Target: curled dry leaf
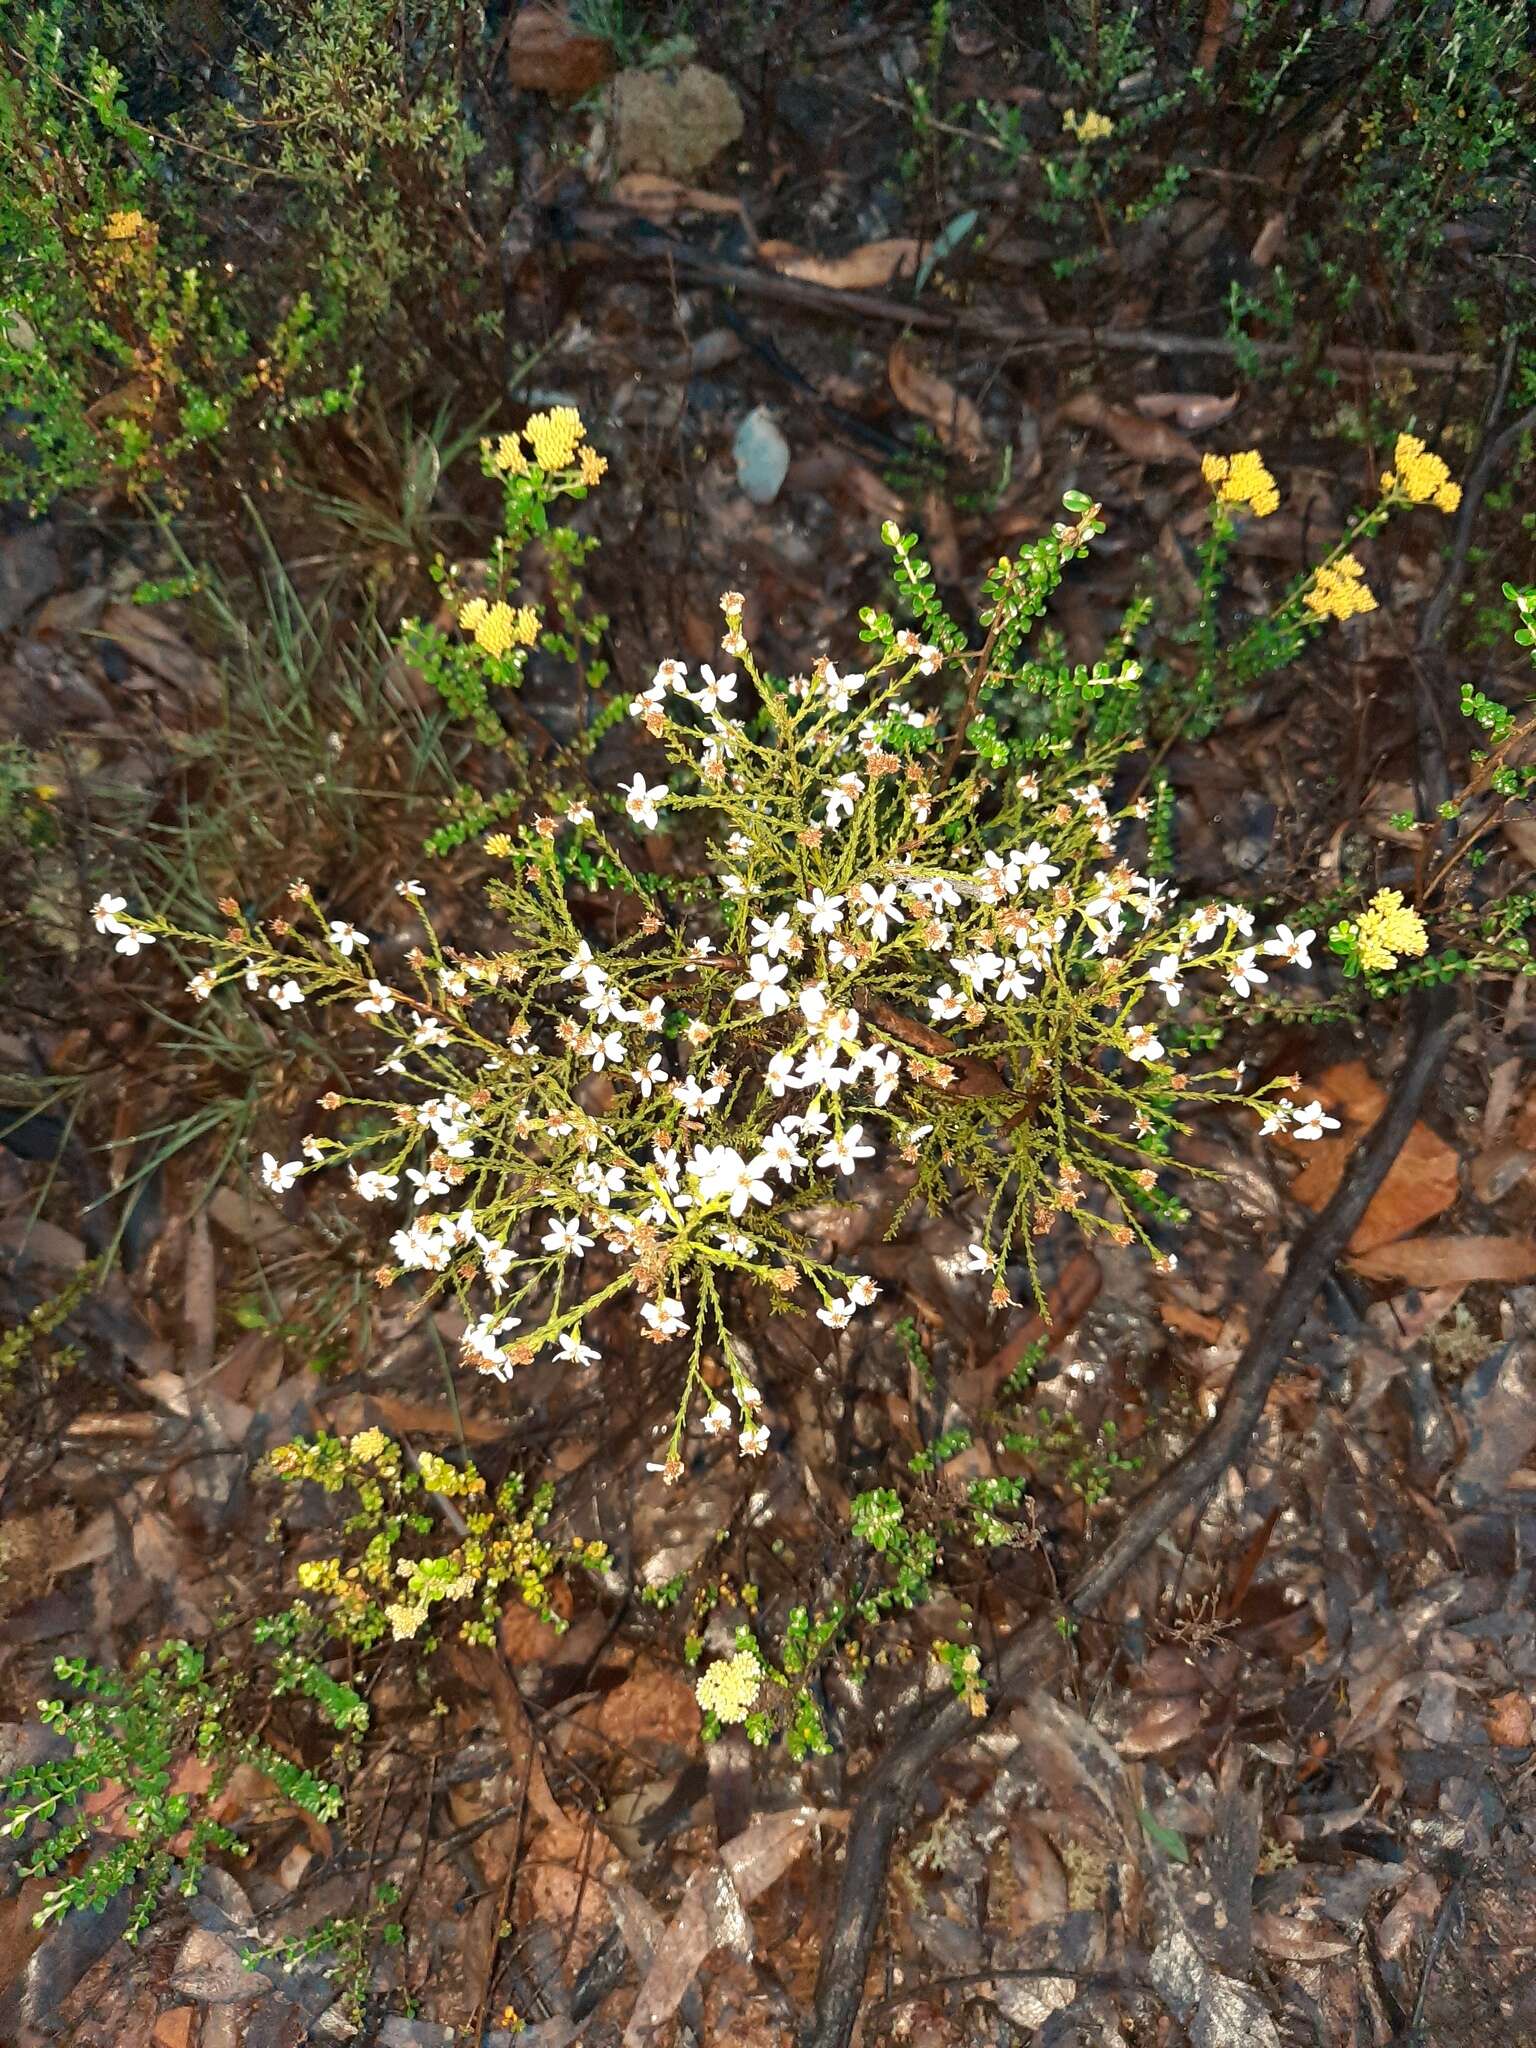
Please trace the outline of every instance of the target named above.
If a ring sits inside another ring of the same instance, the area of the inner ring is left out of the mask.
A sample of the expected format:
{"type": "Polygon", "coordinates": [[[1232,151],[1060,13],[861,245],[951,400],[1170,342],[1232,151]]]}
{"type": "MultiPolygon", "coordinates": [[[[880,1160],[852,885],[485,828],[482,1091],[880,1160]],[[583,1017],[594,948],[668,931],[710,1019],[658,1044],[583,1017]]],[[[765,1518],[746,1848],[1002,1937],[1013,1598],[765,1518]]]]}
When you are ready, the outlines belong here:
{"type": "Polygon", "coordinates": [[[633,171],[617,178],[609,195],[619,205],[657,223],[669,221],[685,211],[744,216],[740,200],[687,185],[658,173],[633,171]]]}
{"type": "Polygon", "coordinates": [[[1441,1908],[1440,1884],[1429,1872],[1419,1872],[1405,1887],[1382,1920],[1377,1935],[1377,1949],[1386,1960],[1394,1960],[1413,1942],[1423,1939],[1432,1928],[1441,1908]]]}
{"type": "Polygon", "coordinates": [[[1185,1694],[1151,1700],[1120,1738],[1116,1746],[1123,1756],[1138,1757],[1160,1754],[1178,1747],[1198,1733],[1204,1722],[1204,1702],[1197,1696],[1185,1694]]]}
{"type": "Polygon", "coordinates": [[[1201,453],[1187,437],[1160,421],[1146,419],[1134,411],[1107,403],[1097,392],[1088,391],[1076,394],[1059,409],[1058,419],[1100,431],[1123,452],[1141,461],[1199,463],[1201,453]]]}
{"type": "Polygon", "coordinates": [[[1302,1962],[1314,1962],[1351,1954],[1356,1942],[1332,1925],[1309,1915],[1258,1912],[1253,1915],[1253,1935],[1255,1946],[1271,1957],[1302,1962]]]}
{"type": "Polygon", "coordinates": [[[931,425],[944,446],[968,461],[977,461],[987,454],[988,446],[980,413],[974,402],[949,381],[919,366],[902,342],[892,345],[888,360],[888,376],[894,395],[905,410],[931,425]]]}
{"type": "Polygon", "coordinates": [[[838,290],[870,290],[885,287],[902,275],[914,275],[922,262],[925,245],[913,237],[898,237],[866,243],[838,257],[823,257],[801,251],[787,243],[764,244],[762,250],[779,274],[838,290]]]}
{"type": "Polygon", "coordinates": [[[1136,396],[1133,401],[1136,411],[1153,420],[1172,419],[1180,427],[1192,432],[1207,429],[1227,419],[1237,406],[1238,393],[1234,391],[1226,396],[1207,393],[1161,392],[1136,396]]]}
{"type": "Polygon", "coordinates": [[[1402,1281],[1415,1286],[1458,1286],[1481,1282],[1518,1283],[1536,1278],[1536,1240],[1511,1236],[1429,1235],[1379,1247],[1350,1260],[1355,1269],[1366,1278],[1402,1281]]]}

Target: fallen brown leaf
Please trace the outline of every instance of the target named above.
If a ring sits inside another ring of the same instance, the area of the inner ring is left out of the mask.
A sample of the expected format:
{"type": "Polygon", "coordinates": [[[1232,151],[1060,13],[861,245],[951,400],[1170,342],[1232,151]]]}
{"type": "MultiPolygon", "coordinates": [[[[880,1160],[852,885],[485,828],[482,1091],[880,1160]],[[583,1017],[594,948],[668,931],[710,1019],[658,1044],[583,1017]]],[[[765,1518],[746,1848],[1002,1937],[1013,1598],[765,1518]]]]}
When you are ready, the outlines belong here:
{"type": "Polygon", "coordinates": [[[1203,1699],[1190,1694],[1150,1700],[1115,1745],[1123,1756],[1138,1757],[1159,1754],[1175,1748],[1198,1733],[1205,1719],[1203,1699]]]}
{"type": "Polygon", "coordinates": [[[1536,1278],[1536,1241],[1510,1236],[1477,1236],[1431,1235],[1382,1246],[1350,1262],[1366,1278],[1403,1281],[1415,1286],[1465,1285],[1480,1281],[1514,1283],[1536,1278]]]}
{"type": "Polygon", "coordinates": [[[1203,430],[1223,421],[1232,413],[1238,402],[1238,392],[1226,394],[1163,392],[1136,396],[1133,400],[1135,410],[1151,420],[1172,419],[1181,427],[1191,432],[1203,430]]]}
{"type": "Polygon", "coordinates": [[[167,619],[133,604],[112,604],[103,613],[98,630],[138,666],[180,692],[189,701],[211,704],[218,693],[212,666],[186,640],[167,619]]]}
{"type": "Polygon", "coordinates": [[[576,1826],[563,1810],[550,1787],[536,1735],[525,1706],[513,1680],[494,1655],[482,1649],[455,1644],[452,1654],[454,1664],[466,1682],[491,1699],[513,1776],[526,1782],[529,1806],[556,1830],[568,1831],[576,1826]]]}
{"type": "Polygon", "coordinates": [[[791,1866],[807,1846],[814,1824],[840,1823],[844,1816],[810,1808],[761,1816],[720,1850],[717,1862],[697,1870],[689,1880],[680,1905],[658,1941],[623,2038],[626,2048],[637,2048],[675,2012],[712,1949],[728,1939],[741,1938],[742,1909],[763,1893],[791,1866]]]}
{"type": "Polygon", "coordinates": [[[923,545],[941,583],[957,583],[961,580],[962,566],[958,536],[953,510],[945,493],[936,489],[928,489],[923,495],[921,506],[923,545]]]}
{"type": "Polygon", "coordinates": [[[1080,392],[1059,408],[1057,418],[1103,432],[1121,451],[1142,461],[1200,463],[1200,452],[1187,437],[1157,420],[1149,420],[1129,409],[1109,404],[1095,391],[1080,392]]]}
{"type": "Polygon", "coordinates": [[[971,399],[945,379],[919,366],[902,342],[893,343],[888,359],[888,376],[894,394],[904,409],[931,424],[944,446],[968,461],[977,461],[986,454],[988,446],[979,410],[971,399]]]}
{"type": "Polygon", "coordinates": [[[1196,57],[1196,68],[1208,74],[1213,70],[1220,54],[1232,11],[1232,0],[1209,0],[1196,57]]]}
{"type": "MultiPolygon", "coordinates": [[[[1405,1237],[1452,1206],[1459,1193],[1458,1154],[1424,1123],[1414,1124],[1402,1148],[1350,1240],[1349,1251],[1361,1255],[1405,1237]]],[[[1307,1163],[1290,1188],[1294,1197],[1313,1210],[1322,1210],[1338,1186],[1354,1147],[1348,1140],[1332,1139],[1307,1144],[1307,1163]]]]}
{"type": "Polygon", "coordinates": [[[857,517],[866,513],[876,523],[891,519],[904,522],[908,516],[907,502],[868,465],[834,447],[822,447],[794,457],[785,483],[792,490],[814,490],[857,517]]]}
{"type": "Polygon", "coordinates": [[[654,1747],[690,1748],[697,1743],[702,1718],[693,1687],[678,1669],[643,1662],[619,1685],[603,1697],[592,1720],[605,1737],[623,1749],[646,1756],[654,1747]]]}
{"type": "Polygon", "coordinates": [[[1201,1313],[1176,1300],[1159,1301],[1158,1309],[1161,1320],[1170,1328],[1196,1338],[1206,1345],[1214,1345],[1221,1337],[1224,1327],[1223,1319],[1201,1313]]]}
{"type": "Polygon", "coordinates": [[[541,91],[553,96],[578,95],[606,82],[616,70],[615,52],[608,39],[579,31],[572,22],[566,7],[557,0],[525,0],[513,22],[507,45],[507,70],[510,83],[515,87],[541,91]]]}
{"type": "Polygon", "coordinates": [[[151,2036],[152,2048],[188,2048],[193,2038],[193,2031],[197,2016],[196,2008],[190,2005],[173,2007],[159,2014],[155,2021],[151,2036]]]}
{"type": "Polygon", "coordinates": [[[1491,1701],[1486,1723],[1489,1741],[1497,1747],[1526,1748],[1531,1744],[1533,1731],[1533,1712],[1531,1700],[1525,1692],[1512,1690],[1497,1696],[1491,1701]]]}
{"type": "Polygon", "coordinates": [[[658,173],[634,171],[617,178],[609,194],[616,204],[658,223],[668,221],[685,212],[743,215],[740,200],[686,185],[658,173]]]}
{"type": "Polygon", "coordinates": [[[1254,1945],[1269,1956],[1294,1961],[1320,1961],[1347,1955],[1354,1949],[1355,1942],[1324,1922],[1309,1916],[1256,1912],[1251,1923],[1254,1945]]]}
{"type": "Polygon", "coordinates": [[[387,1392],[370,1390],[366,1393],[348,1393],[317,1404],[326,1410],[330,1426],[343,1435],[352,1435],[375,1423],[400,1434],[451,1439],[462,1433],[466,1443],[486,1443],[505,1440],[505,1424],[492,1419],[457,1414],[444,1403],[433,1403],[396,1396],[387,1392]]]}
{"type": "MultiPolygon", "coordinates": [[[[1452,1206],[1459,1192],[1459,1157],[1426,1123],[1416,1123],[1350,1241],[1349,1251],[1360,1255],[1407,1236],[1452,1206]]],[[[1339,1136],[1304,1142],[1283,1140],[1302,1167],[1290,1190],[1297,1200],[1316,1211],[1324,1207],[1338,1186],[1357,1141],[1371,1128],[1387,1106],[1389,1092],[1360,1059],[1334,1063],[1309,1082],[1303,1092],[1318,1097],[1347,1127],[1339,1136]]]]}
{"type": "Polygon", "coordinates": [[[1536,869],[1536,819],[1526,818],[1513,818],[1506,816],[1501,823],[1502,833],[1514,851],[1526,866],[1536,869]]]}
{"type": "Polygon", "coordinates": [[[900,237],[869,242],[838,257],[822,257],[799,251],[787,244],[763,244],[764,252],[771,252],[770,261],[779,274],[839,290],[866,290],[884,287],[900,276],[914,274],[921,263],[925,245],[912,237],[900,237]]]}
{"type": "Polygon", "coordinates": [[[1413,1941],[1421,1938],[1428,1933],[1439,1913],[1441,1902],[1439,1882],[1430,1873],[1421,1871],[1406,1885],[1381,1923],[1377,1936],[1377,1946],[1384,1959],[1393,1960],[1413,1941]]]}
{"type": "Polygon", "coordinates": [[[1347,1120],[1365,1125],[1372,1124],[1387,1106],[1388,1091],[1374,1076],[1363,1060],[1355,1059],[1334,1064],[1321,1072],[1313,1085],[1316,1093],[1332,1108],[1347,1120]]]}

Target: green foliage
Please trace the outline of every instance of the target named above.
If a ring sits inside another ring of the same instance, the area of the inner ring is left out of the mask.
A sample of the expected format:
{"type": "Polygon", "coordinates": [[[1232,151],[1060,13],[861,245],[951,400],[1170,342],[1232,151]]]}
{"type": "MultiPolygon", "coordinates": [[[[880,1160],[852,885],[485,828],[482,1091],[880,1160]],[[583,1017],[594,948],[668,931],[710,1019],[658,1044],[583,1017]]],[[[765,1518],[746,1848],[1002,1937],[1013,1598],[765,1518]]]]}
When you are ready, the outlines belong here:
{"type": "MultiPolygon", "coordinates": [[[[270,1474],[289,1483],[312,1482],[328,1493],[350,1493],[358,1504],[342,1523],[343,1551],[297,1564],[298,1588],[325,1603],[319,1618],[306,1600],[264,1626],[270,1640],[293,1642],[321,1630],[367,1651],[383,1641],[417,1638],[439,1606],[467,1608],[458,1633],[467,1641],[489,1645],[509,1590],[559,1631],[565,1625],[550,1605],[551,1579],[568,1562],[596,1569],[607,1560],[602,1545],[578,1545],[562,1556],[538,1534],[549,1519],[554,1489],[544,1484],[525,1505],[521,1476],[511,1475],[493,1491],[472,1462],[459,1467],[428,1451],[408,1464],[400,1446],[376,1428],[345,1440],[323,1434],[281,1446],[267,1460],[270,1474]],[[441,1548],[442,1503],[463,1502],[450,1516],[460,1540],[441,1548]]],[[[424,1651],[436,1646],[431,1634],[421,1639],[424,1651]]]]}
{"type": "Polygon", "coordinates": [[[463,38],[483,27],[483,8],[460,0],[297,0],[261,32],[233,13],[225,24],[235,89],[217,93],[135,6],[104,7],[95,26],[113,55],[86,39],[86,12],[66,0],[10,0],[0,22],[0,402],[17,415],[0,445],[0,493],[41,507],[63,493],[109,490],[176,500],[217,465],[275,477],[292,430],[352,405],[365,372],[386,366],[393,385],[421,364],[425,335],[467,336],[486,309],[484,278],[465,225],[463,186],[473,143],[458,89],[463,38]]]}
{"type": "Polygon", "coordinates": [[[1400,322],[1411,337],[1417,316],[1450,305],[1474,345],[1500,325],[1527,332],[1536,320],[1536,298],[1524,254],[1531,216],[1532,112],[1525,9],[1515,0],[1448,0],[1365,10],[1320,7],[1315,0],[1280,0],[1214,15],[1209,8],[1074,4],[1051,11],[1052,32],[1020,47],[1021,82],[1035,89],[1033,107],[989,96],[946,103],[933,59],[907,83],[914,145],[902,158],[905,176],[963,190],[1001,174],[1046,238],[1050,271],[1086,297],[1098,285],[1108,292],[1183,234],[1179,213],[1212,177],[1252,180],[1251,136],[1304,136],[1308,210],[1290,225],[1284,263],[1227,284],[1228,329],[1241,378],[1300,370],[1349,324],[1400,322]],[[1475,221],[1474,261],[1466,262],[1466,227],[1475,221]],[[1373,305],[1370,280],[1386,284],[1373,305]]]}
{"type": "MultiPolygon", "coordinates": [[[[28,1840],[27,1874],[64,1875],[44,1899],[39,1924],[79,1905],[100,1908],[126,1889],[136,1894],[129,1936],[141,1933],[170,1892],[191,1895],[209,1853],[245,1854],[238,1832],[214,1814],[235,1767],[253,1765],[293,1804],[325,1821],[342,1811],[339,1789],[262,1738],[278,1701],[306,1701],[312,1728],[340,1737],[338,1756],[350,1758],[371,1724],[358,1663],[419,1632],[429,1615],[447,1606],[467,1610],[459,1633],[469,1641],[488,1642],[505,1597],[514,1592],[559,1628],[547,1602],[551,1576],[572,1565],[595,1570],[607,1560],[603,1546],[578,1542],[559,1552],[536,1533],[550,1517],[551,1488],[541,1486],[527,1505],[515,1475],[492,1491],[477,1469],[422,1451],[410,1465],[400,1444],[374,1429],[347,1440],[321,1436],[280,1447],[267,1461],[271,1477],[355,1497],[338,1554],[296,1564],[297,1600],[256,1618],[215,1653],[178,1641],[165,1644],[123,1674],[65,1658],[55,1668],[73,1696],[44,1703],[40,1712],[71,1753],[21,1767],[0,1785],[0,1833],[28,1840]]],[[[322,1945],[356,1958],[349,1922],[332,1925],[322,1945]]],[[[418,1661],[435,1646],[435,1637],[420,1637],[418,1661]]]]}
{"type": "Polygon", "coordinates": [[[126,1889],[137,1894],[126,1934],[131,1941],[143,1932],[169,1890],[190,1896],[209,1853],[245,1854],[244,1843],[211,1812],[237,1764],[249,1763],[273,1780],[290,1801],[324,1821],[340,1811],[340,1793],[237,1725],[236,1705],[243,1684],[226,1661],[210,1665],[205,1652],[178,1640],[144,1656],[128,1674],[105,1671],[81,1659],[60,1658],[54,1670],[73,1695],[41,1704],[42,1719],[72,1748],[69,1756],[21,1767],[0,1786],[0,1833],[32,1842],[21,1869],[28,1875],[62,1875],[35,1917],[39,1925],[80,1906],[99,1910],[126,1889]],[[108,1812],[86,1803],[106,1791],[108,1812]],[[81,1851],[92,1851],[81,1866],[65,1871],[81,1851]]]}
{"type": "Polygon", "coordinates": [[[28,1365],[42,1378],[55,1379],[79,1358],[76,1349],[53,1341],[68,1319],[91,1292],[100,1276],[101,1265],[95,1260],[87,1262],[53,1294],[37,1304],[23,1319],[0,1332],[0,1414],[28,1365]]]}
{"type": "Polygon", "coordinates": [[[344,2015],[357,2028],[366,2020],[376,1946],[398,1947],[405,1937],[403,1923],[394,1915],[401,1898],[399,1887],[389,1881],[378,1885],[366,1910],[360,1914],[327,1917],[303,1935],[253,1944],[244,1951],[244,1961],[253,1969],[270,1962],[286,1973],[321,1968],[337,1992],[344,2015]]]}

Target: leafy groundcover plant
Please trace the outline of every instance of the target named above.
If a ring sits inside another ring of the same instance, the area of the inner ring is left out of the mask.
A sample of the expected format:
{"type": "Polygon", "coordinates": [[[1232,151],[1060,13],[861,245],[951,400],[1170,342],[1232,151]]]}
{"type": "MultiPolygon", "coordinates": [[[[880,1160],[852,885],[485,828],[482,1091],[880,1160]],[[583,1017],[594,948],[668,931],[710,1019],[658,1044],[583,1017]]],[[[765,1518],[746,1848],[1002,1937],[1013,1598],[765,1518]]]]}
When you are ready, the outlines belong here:
{"type": "Polygon", "coordinates": [[[325,1821],[343,1813],[341,1786],[285,1753],[298,1738],[336,1779],[345,1779],[372,1724],[367,1695],[391,1654],[422,1676],[446,1633],[483,1646],[513,1593],[557,1630],[565,1627],[550,1603],[556,1576],[604,1566],[608,1554],[595,1542],[558,1543],[544,1534],[554,1489],[541,1485],[528,1499],[515,1472],[493,1488],[470,1460],[456,1466],[426,1450],[414,1456],[376,1427],[343,1440],[323,1435],[282,1445],[267,1460],[262,1475],[293,1492],[310,1485],[335,1499],[323,1549],[292,1564],[293,1600],[222,1631],[217,1649],[167,1641],[120,1674],[71,1657],[53,1667],[68,1696],[41,1703],[42,1718],[69,1749],[25,1764],[0,1781],[0,1844],[20,1843],[22,1875],[56,1877],[33,1919],[39,1926],[77,1907],[102,1908],[125,1890],[136,1896],[125,1930],[135,1940],[170,1893],[192,1896],[209,1854],[244,1856],[249,1846],[235,1821],[245,1802],[226,1799],[238,1767],[249,1766],[289,1803],[325,1821]]]}
{"type": "MultiPolygon", "coordinates": [[[[1105,699],[1136,691],[1141,669],[1123,651],[1087,670],[1029,660],[1024,643],[1066,568],[1103,529],[1096,505],[1071,493],[1065,520],[986,579],[978,651],[939,607],[913,537],[888,528],[896,584],[920,631],[866,609],[861,669],[825,657],[787,679],[764,672],[747,641],[740,594],[722,597],[727,674],[666,659],[629,709],[657,765],[570,792],[545,814],[483,841],[504,867],[487,892],[506,934],[495,951],[462,953],[435,928],[422,882],[401,877],[402,935],[371,935],[330,914],[314,886],[296,878],[284,915],[262,922],[226,898],[227,931],[213,942],[101,900],[96,921],[126,955],[162,939],[214,955],[189,985],[197,999],[230,984],[261,1008],[318,1010],[350,1043],[360,1019],[378,1045],[371,1083],[321,1098],[327,1120],[289,1161],[265,1154],[261,1174],[277,1195],[312,1173],[345,1173],[358,1203],[395,1212],[380,1286],[412,1276],[426,1299],[450,1288],[465,1314],[464,1359],[503,1380],[550,1350],[580,1368],[600,1364],[602,1326],[626,1296],[642,1339],[679,1346],[681,1389],[664,1468],[676,1476],[690,1417],[754,1455],[768,1442],[739,1331],[744,1292],[842,1331],[880,1290],[821,1254],[803,1218],[826,1200],[890,1202],[886,1165],[903,1166],[890,1227],[916,1202],[980,1216],[970,1258],[1006,1306],[1011,1264],[1041,1290],[1036,1243],[1062,1215],[1171,1264],[1158,1234],[1181,1213],[1165,1179],[1195,1106],[1246,1103],[1272,1132],[1315,1138],[1331,1119],[1206,1057],[1220,1018],[1289,966],[1309,966],[1312,931],[1261,930],[1241,903],[1187,905],[1148,867],[1153,804],[1139,789],[1135,739],[1101,712],[1105,699]],[[984,707],[1003,695],[1035,705],[1005,744],[984,707]],[[576,913],[599,896],[601,927],[576,913]]],[[[1274,487],[1253,454],[1212,477],[1218,547],[1245,503],[1233,483],[1274,487]]],[[[1326,575],[1356,574],[1331,557],[1284,599],[1286,618],[1341,616],[1326,575]]],[[[512,650],[484,647],[485,603],[469,603],[458,627],[494,663],[512,650]]],[[[522,643],[538,629],[500,597],[522,643]]],[[[556,452],[574,461],[579,423],[556,452]]]]}

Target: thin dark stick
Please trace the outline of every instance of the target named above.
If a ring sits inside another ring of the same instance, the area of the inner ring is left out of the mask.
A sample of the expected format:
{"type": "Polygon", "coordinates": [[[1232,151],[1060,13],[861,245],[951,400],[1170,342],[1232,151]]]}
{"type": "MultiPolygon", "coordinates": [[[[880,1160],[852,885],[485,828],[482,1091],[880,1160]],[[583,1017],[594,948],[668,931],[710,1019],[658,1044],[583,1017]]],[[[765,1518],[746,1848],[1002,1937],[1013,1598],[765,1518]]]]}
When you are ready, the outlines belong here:
{"type": "MultiPolygon", "coordinates": [[[[1247,356],[1274,363],[1295,359],[1300,352],[1291,343],[1181,334],[1141,328],[1098,328],[1085,324],[1020,324],[1001,321],[965,308],[940,310],[861,290],[844,290],[714,258],[678,239],[657,233],[641,239],[627,218],[589,210],[573,217],[571,235],[591,255],[628,261],[644,271],[663,265],[744,293],[846,318],[877,319],[916,331],[973,335],[1019,349],[1080,347],[1109,352],[1155,353],[1166,357],[1247,356]]],[[[1337,344],[1324,348],[1318,360],[1327,366],[1367,372],[1403,368],[1451,374],[1482,367],[1480,359],[1453,353],[1431,353],[1337,344]]]]}
{"type": "MultiPolygon", "coordinates": [[[[1064,1625],[1090,1614],[1181,1514],[1206,1496],[1248,1443],[1313,1299],[1350,1238],[1406,1138],[1447,1053],[1456,1025],[1454,990],[1439,986],[1416,992],[1414,1040],[1388,1109],[1356,1153],[1333,1199],[1303,1234],[1258,1330],[1235,1370],[1215,1417],[1196,1440],[1133,1505],[1112,1538],[1071,1585],[1062,1603],[1014,1633],[998,1659],[996,1697],[1000,1704],[1037,1681],[1064,1625]]],[[[901,1735],[872,1771],[854,1809],[835,1921],[822,1955],[809,2048],[846,2048],[861,2003],[866,1963],[884,1904],[886,1870],[896,1831],[907,1820],[936,1759],[977,1726],[965,1701],[950,1697],[919,1706],[901,1735]]]]}
{"type": "MultiPolygon", "coordinates": [[[[996,1696],[1000,1704],[1035,1682],[1063,1627],[1090,1614],[1181,1514],[1203,1500],[1247,1446],[1309,1309],[1399,1152],[1447,1055],[1458,1024],[1454,987],[1444,984],[1417,988],[1407,1000],[1413,1035],[1387,1110],[1352,1156],[1333,1199],[1306,1228],[1209,1426],[1131,1507],[1114,1535],[1071,1584],[1063,1601],[1013,1634],[998,1659],[996,1696]]],[[[891,1848],[936,1760],[976,1727],[965,1701],[951,1696],[921,1703],[871,1772],[853,1811],[838,1902],[822,1956],[806,2048],[847,2048],[861,2005],[868,1960],[882,1912],[891,1848]]],[[[1465,573],[1475,514],[1499,459],[1529,422],[1525,419],[1495,434],[1514,359],[1507,348],[1485,413],[1482,445],[1467,480],[1447,565],[1416,636],[1416,649],[1428,653],[1443,632],[1465,573]]],[[[1448,784],[1439,720],[1425,717],[1419,727],[1421,790],[1448,784]]]]}

